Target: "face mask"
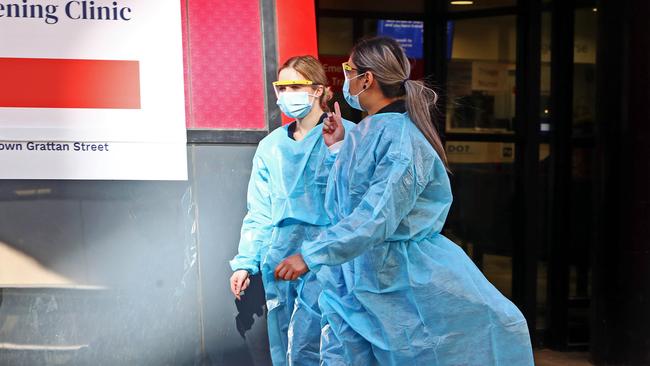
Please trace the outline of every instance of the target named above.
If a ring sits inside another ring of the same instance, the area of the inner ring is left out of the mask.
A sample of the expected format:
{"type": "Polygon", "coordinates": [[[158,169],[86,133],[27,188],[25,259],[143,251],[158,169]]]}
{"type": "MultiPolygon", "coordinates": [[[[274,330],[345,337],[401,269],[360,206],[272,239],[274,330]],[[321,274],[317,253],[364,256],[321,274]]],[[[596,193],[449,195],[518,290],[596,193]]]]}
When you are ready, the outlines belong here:
{"type": "Polygon", "coordinates": [[[304,118],[311,110],[313,105],[313,101],[310,101],[310,97],[316,97],[306,92],[283,92],[278,96],[277,104],[283,113],[290,118],[304,118]]]}
{"type": "Polygon", "coordinates": [[[359,100],[359,95],[367,89],[364,89],[355,95],[350,95],[349,90],[349,84],[350,80],[354,79],[361,76],[366,73],[363,73],[349,79],[346,77],[342,88],[343,94],[346,101],[351,107],[361,111],[365,110],[361,106],[359,100]]]}

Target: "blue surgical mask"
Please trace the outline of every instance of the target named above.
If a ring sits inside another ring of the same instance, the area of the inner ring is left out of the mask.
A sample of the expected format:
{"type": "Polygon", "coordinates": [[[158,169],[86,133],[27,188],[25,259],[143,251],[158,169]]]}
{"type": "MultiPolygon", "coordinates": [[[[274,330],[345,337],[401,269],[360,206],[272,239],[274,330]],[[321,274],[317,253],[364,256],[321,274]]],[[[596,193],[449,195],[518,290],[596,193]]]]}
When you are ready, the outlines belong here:
{"type": "Polygon", "coordinates": [[[355,95],[351,95],[349,91],[349,86],[350,80],[366,74],[364,73],[349,79],[346,77],[342,88],[343,94],[346,101],[351,107],[361,111],[365,110],[361,106],[359,100],[359,95],[367,89],[364,89],[355,95]]]}
{"type": "Polygon", "coordinates": [[[278,96],[277,104],[283,113],[290,118],[304,118],[311,110],[314,102],[310,100],[311,95],[306,92],[283,92],[278,96]]]}

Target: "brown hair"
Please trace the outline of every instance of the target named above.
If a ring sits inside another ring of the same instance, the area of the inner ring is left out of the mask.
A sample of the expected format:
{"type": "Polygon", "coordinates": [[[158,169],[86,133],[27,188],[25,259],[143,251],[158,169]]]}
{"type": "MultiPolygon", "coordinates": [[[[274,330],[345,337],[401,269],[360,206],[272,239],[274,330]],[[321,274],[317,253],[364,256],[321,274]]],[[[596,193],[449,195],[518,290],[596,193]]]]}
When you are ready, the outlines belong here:
{"type": "Polygon", "coordinates": [[[403,97],[406,101],[407,111],[411,119],[435,150],[448,170],[448,163],[444,147],[438,134],[431,111],[435,109],[438,96],[434,90],[425,85],[422,81],[410,80],[410,63],[399,43],[390,37],[373,37],[375,38],[364,39],[358,42],[351,51],[351,58],[360,73],[371,71],[385,96],[391,98],[403,97]]]}
{"type": "Polygon", "coordinates": [[[305,77],[305,79],[312,81],[312,82],[317,85],[313,86],[314,90],[320,85],[323,86],[323,92],[319,99],[320,105],[323,111],[330,111],[327,103],[332,97],[331,91],[328,85],[327,77],[323,66],[318,59],[310,55],[303,55],[301,56],[294,56],[285,61],[283,65],[279,68],[278,73],[286,68],[292,68],[305,77]]]}

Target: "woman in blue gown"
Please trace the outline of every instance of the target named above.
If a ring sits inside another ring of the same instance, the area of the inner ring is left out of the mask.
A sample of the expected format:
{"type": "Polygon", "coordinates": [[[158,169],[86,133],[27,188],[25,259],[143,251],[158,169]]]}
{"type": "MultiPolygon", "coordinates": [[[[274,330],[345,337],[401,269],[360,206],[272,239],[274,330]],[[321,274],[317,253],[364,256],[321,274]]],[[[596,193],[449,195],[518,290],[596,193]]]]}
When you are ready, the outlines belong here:
{"type": "Polygon", "coordinates": [[[343,64],[345,76],[344,94],[350,106],[367,111],[368,116],[344,137],[338,123],[325,125],[325,134],[344,141],[331,147],[340,150],[332,168],[327,186],[325,206],[333,224],[314,240],[303,244],[301,253],[286,258],[276,269],[276,274],[289,273],[311,275],[315,272],[324,287],[319,301],[323,319],[321,355],[323,365],[423,365],[522,366],[533,365],[532,350],[526,321],[521,312],[490,283],[461,249],[441,234],[452,200],[445,152],[431,119],[430,108],[435,104],[436,94],[420,82],[409,80],[410,64],[398,42],[388,38],[379,37],[360,41],[352,51],[348,62],[343,64]]]}
{"type": "MultiPolygon", "coordinates": [[[[251,282],[249,276],[261,272],[267,304],[267,319],[271,356],[274,365],[319,365],[319,355],[321,317],[317,302],[322,288],[312,273],[299,278],[288,275],[282,279],[290,281],[276,281],[272,271],[283,258],[299,252],[302,242],[315,239],[330,222],[323,208],[325,186],[328,172],[322,168],[331,165],[326,160],[332,158],[323,142],[322,122],[330,117],[325,112],[329,97],[325,72],[319,61],[311,56],[298,56],[290,59],[280,69],[278,79],[274,84],[279,106],[285,115],[296,119],[291,123],[275,130],[260,142],[253,159],[253,167],[249,183],[247,201],[248,212],[243,221],[238,253],[230,263],[233,273],[230,281],[233,294],[238,298],[251,282]]],[[[345,127],[353,126],[351,122],[344,121],[345,127]]]]}

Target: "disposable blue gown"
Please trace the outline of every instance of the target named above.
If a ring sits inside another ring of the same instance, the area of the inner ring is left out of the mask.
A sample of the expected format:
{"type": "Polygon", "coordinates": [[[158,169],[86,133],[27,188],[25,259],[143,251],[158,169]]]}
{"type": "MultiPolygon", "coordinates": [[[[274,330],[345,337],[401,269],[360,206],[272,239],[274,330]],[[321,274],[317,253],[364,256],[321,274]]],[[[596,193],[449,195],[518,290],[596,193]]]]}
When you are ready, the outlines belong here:
{"type": "Polygon", "coordinates": [[[412,365],[518,366],[533,365],[532,351],[526,321],[518,309],[490,284],[461,248],[440,234],[452,201],[449,179],[442,161],[406,113],[380,113],[366,118],[348,133],[330,173],[326,195],[326,208],[333,224],[314,241],[303,244],[302,254],[306,263],[323,284],[323,292],[319,301],[323,319],[321,354],[324,365],[412,365]]]}
{"type": "MultiPolygon", "coordinates": [[[[247,199],[248,212],[243,221],[238,254],[230,263],[232,270],[246,269],[251,275],[260,272],[264,283],[268,315],[267,320],[271,354],[273,365],[318,365],[321,322],[318,299],[322,288],[312,272],[294,281],[275,281],[274,269],[284,258],[299,252],[302,242],[315,239],[330,222],[323,208],[325,188],[329,171],[334,159],[328,152],[322,138],[322,124],[311,129],[301,142],[294,140],[288,136],[288,126],[278,128],[260,142],[253,160],[253,167],[249,183],[247,199]]],[[[343,121],[347,130],[355,125],[350,122],[343,121]]]]}

